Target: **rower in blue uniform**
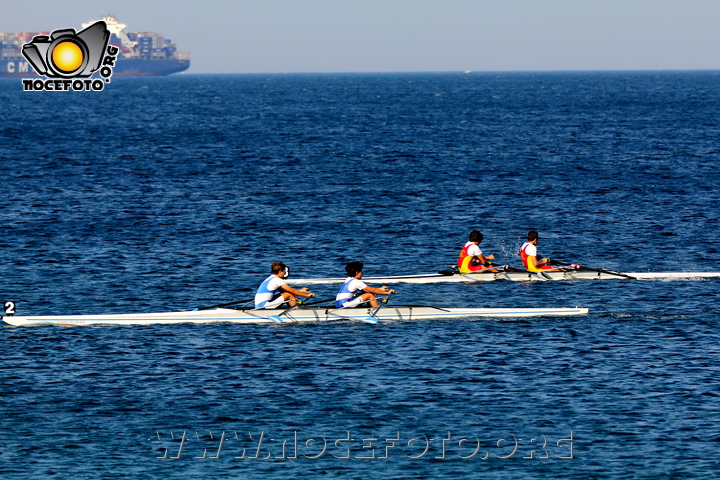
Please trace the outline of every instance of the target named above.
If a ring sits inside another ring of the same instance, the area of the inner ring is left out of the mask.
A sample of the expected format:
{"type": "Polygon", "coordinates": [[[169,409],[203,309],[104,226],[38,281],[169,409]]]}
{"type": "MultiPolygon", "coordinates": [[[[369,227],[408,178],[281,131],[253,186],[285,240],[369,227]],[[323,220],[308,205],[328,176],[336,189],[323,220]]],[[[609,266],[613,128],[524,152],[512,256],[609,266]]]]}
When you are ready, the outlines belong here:
{"type": "Polygon", "coordinates": [[[286,302],[291,308],[297,304],[297,296],[308,297],[315,297],[314,293],[310,292],[309,288],[296,289],[288,285],[284,279],[289,276],[289,268],[284,263],[277,261],[271,265],[272,274],[262,282],[255,295],[255,307],[268,309],[275,308],[286,302]]]}
{"type": "Polygon", "coordinates": [[[336,307],[341,308],[346,308],[355,307],[361,304],[369,302],[372,307],[378,307],[379,305],[375,295],[394,294],[395,290],[384,286],[377,288],[369,286],[362,281],[364,263],[358,261],[354,261],[347,264],[345,268],[348,276],[338,293],[336,297],[336,307]]]}

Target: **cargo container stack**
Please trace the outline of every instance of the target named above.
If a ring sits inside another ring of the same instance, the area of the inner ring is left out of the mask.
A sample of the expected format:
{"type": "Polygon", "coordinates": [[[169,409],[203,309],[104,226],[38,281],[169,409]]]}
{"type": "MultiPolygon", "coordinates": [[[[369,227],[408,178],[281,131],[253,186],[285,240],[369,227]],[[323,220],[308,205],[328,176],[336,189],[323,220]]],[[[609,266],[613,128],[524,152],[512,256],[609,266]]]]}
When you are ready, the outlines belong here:
{"type": "MultiPolygon", "coordinates": [[[[188,52],[178,51],[175,43],[160,34],[152,32],[126,32],[126,25],[119,23],[115,17],[107,15],[102,18],[111,34],[110,44],[119,48],[118,60],[113,71],[113,76],[158,75],[166,75],[185,71],[190,67],[190,56],[188,52]]],[[[17,76],[38,76],[21,53],[23,45],[31,41],[35,35],[49,35],[49,32],[38,32],[4,33],[0,32],[0,77],[17,76]]],[[[93,21],[82,25],[83,30],[97,21],[93,21]]]]}

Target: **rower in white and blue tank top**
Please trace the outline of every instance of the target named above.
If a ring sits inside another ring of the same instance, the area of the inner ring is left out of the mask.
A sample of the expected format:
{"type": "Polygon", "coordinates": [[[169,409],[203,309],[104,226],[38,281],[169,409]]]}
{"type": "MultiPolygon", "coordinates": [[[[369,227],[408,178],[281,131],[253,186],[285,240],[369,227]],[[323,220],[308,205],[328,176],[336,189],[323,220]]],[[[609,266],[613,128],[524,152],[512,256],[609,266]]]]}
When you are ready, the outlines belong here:
{"type": "Polygon", "coordinates": [[[355,296],[356,292],[364,290],[367,286],[365,283],[358,279],[352,277],[348,277],[340,289],[336,297],[336,307],[341,308],[345,308],[357,306],[364,301],[361,296],[355,296]]]}
{"type": "Polygon", "coordinates": [[[257,290],[255,297],[255,308],[275,308],[284,302],[284,299],[279,292],[280,287],[287,283],[273,274],[263,281],[257,290]]]}
{"type": "Polygon", "coordinates": [[[380,288],[376,288],[368,286],[361,280],[362,276],[363,263],[355,261],[347,264],[345,268],[348,276],[339,291],[336,297],[336,304],[337,308],[348,308],[355,307],[364,303],[368,303],[373,307],[378,307],[378,302],[374,294],[381,295],[395,293],[395,291],[384,286],[380,288]]]}

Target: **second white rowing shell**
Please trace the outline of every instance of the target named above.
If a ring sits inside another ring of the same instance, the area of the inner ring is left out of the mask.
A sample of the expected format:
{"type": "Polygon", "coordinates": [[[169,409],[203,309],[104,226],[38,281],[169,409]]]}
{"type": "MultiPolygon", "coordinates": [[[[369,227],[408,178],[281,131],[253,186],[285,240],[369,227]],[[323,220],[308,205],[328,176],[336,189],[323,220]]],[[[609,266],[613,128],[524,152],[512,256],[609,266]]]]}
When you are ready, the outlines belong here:
{"type": "MultiPolygon", "coordinates": [[[[428,283],[459,282],[473,282],[510,281],[524,282],[541,281],[565,281],[623,279],[652,280],[685,280],[689,281],[715,277],[720,277],[720,272],[619,272],[615,273],[592,271],[575,270],[566,272],[541,272],[537,273],[525,272],[501,272],[497,273],[483,272],[478,273],[430,274],[367,277],[363,277],[364,282],[376,284],[411,283],[423,284],[428,283]]],[[[286,279],[287,283],[297,285],[330,284],[344,283],[346,278],[336,277],[332,278],[320,278],[286,279]]]]}

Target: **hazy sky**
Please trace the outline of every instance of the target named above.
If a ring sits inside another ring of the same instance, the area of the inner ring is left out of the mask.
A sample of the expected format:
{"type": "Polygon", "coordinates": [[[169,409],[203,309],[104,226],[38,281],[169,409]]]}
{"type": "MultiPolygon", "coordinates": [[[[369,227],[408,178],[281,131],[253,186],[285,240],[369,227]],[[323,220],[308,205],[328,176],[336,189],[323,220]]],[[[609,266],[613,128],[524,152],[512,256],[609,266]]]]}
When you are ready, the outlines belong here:
{"type": "Polygon", "coordinates": [[[99,19],[103,13],[112,13],[132,31],[154,31],[176,42],[179,50],[191,51],[191,73],[349,72],[576,70],[720,69],[720,0],[172,0],[50,0],[1,1],[0,32],[52,30],[71,27],[79,30],[83,22],[99,19]]]}

